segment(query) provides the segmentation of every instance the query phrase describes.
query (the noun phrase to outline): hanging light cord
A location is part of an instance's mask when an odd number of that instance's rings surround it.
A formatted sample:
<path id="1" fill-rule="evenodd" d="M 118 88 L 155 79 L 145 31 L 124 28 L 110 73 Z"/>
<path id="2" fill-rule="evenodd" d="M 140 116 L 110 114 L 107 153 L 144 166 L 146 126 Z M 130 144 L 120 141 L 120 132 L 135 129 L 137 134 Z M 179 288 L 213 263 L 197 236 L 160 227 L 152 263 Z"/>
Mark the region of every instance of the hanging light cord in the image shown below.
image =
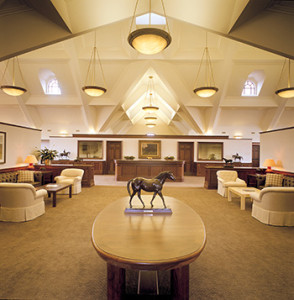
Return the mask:
<path id="1" fill-rule="evenodd" d="M 137 8 L 139 0 L 136 1 L 136 2 L 134 11 L 132 19 L 130 28 L 129 33 L 130 34 L 131 33 L 134 21 Z"/>
<path id="2" fill-rule="evenodd" d="M 103 82 L 106 89 L 107 89 L 105 77 L 102 66 L 98 50 L 96 46 L 96 30 L 94 33 L 94 45 L 90 60 L 89 66 L 88 67 L 86 79 L 85 84 L 86 86 L 89 78 L 89 77 L 91 65 L 93 65 L 93 72 L 91 80 L 91 85 L 95 85 L 95 69 L 96 59 L 96 55 L 97 53 L 97 57 L 101 71 L 102 75 Z"/>
<path id="3" fill-rule="evenodd" d="M 13 66 L 12 83 L 13 86 L 15 86 L 15 61 L 16 59 L 17 63 L 21 79 L 23 84 L 24 84 L 24 79 L 21 69 L 20 69 L 18 57 L 14 57 L 12 58 Z M 1 86 L 3 83 L 4 77 L 8 68 L 9 63 L 10 61 L 10 59 L 8 59 L 8 60 L 5 67 L 4 72 L 1 79 Z"/>
<path id="4" fill-rule="evenodd" d="M 202 55 L 200 65 L 197 74 L 194 86 L 198 85 L 197 84 L 201 69 L 204 58 L 205 55 L 206 65 L 205 74 L 206 82 L 206 86 L 213 86 L 215 85 L 214 78 L 212 70 L 212 65 L 207 45 L 207 31 L 206 33 L 206 47 L 205 47 Z"/>

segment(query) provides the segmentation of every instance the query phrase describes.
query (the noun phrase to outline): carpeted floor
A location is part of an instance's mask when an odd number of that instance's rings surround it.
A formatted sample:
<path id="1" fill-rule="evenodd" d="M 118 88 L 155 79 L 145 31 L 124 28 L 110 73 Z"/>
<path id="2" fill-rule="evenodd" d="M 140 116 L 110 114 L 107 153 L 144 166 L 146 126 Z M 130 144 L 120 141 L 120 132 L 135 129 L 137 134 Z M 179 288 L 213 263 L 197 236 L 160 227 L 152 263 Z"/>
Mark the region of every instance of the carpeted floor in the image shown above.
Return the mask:
<path id="1" fill-rule="evenodd" d="M 58 195 L 57 207 L 53 208 L 50 200 L 46 200 L 46 214 L 32 221 L 23 223 L 12 223 L 0 222 L 0 239 L 1 243 L 0 254 L 0 299 L 106 299 L 106 264 L 96 253 L 91 243 L 91 228 L 96 215 L 109 203 L 127 195 L 126 187 L 104 186 L 96 186 L 91 188 L 83 188 L 82 193 L 70 199 L 65 195 Z M 276 227 L 264 225 L 251 217 L 251 204 L 247 202 L 245 211 L 241 211 L 239 201 L 229 202 L 214 191 L 201 188 L 185 188 L 166 186 L 163 191 L 164 195 L 174 197 L 181 200 L 193 208 L 203 219 L 207 232 L 207 244 L 202 254 L 190 267 L 190 299 L 270 299 L 294 299 L 294 227 Z M 136 286 L 136 275 L 129 273 L 128 278 L 128 291 L 133 292 Z M 161 291 L 165 292 L 167 274 L 160 274 Z"/>

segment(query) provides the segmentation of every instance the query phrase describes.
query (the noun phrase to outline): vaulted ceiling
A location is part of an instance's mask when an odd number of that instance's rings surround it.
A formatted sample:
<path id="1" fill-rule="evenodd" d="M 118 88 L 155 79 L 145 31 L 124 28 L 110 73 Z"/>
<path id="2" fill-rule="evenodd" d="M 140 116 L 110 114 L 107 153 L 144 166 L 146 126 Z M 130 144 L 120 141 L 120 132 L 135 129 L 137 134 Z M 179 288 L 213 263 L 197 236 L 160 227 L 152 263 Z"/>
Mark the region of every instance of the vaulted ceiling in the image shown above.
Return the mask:
<path id="1" fill-rule="evenodd" d="M 15 97 L 9 96 L 0 91 L 0 121 L 42 129 L 43 139 L 53 135 L 83 133 L 143 134 L 150 132 L 157 134 L 212 134 L 233 136 L 238 135 L 258 141 L 260 131 L 294 126 L 294 99 L 282 99 L 275 95 L 275 89 L 287 86 L 286 77 L 283 86 L 278 86 L 285 58 L 294 59 L 294 6 L 292 1 L 246 0 L 177 0 L 164 2 L 172 39 L 171 45 L 161 53 L 149 56 L 138 53 L 126 42 L 136 1 L 132 0 L 119 1 L 113 0 L 0 0 L 0 70 L 2 75 L 8 58 L 18 56 L 27 92 L 23 96 Z M 104 95 L 96 98 L 89 97 L 81 89 L 84 84 L 95 35 L 108 91 Z M 196 78 L 206 40 L 212 62 L 214 79 L 219 91 L 211 98 L 200 98 L 193 93 Z M 159 108 L 157 126 L 151 129 L 145 126 L 142 106 L 146 105 L 146 94 L 149 76 L 153 76 L 156 104 Z M 45 95 L 40 80 L 45 69 L 54 73 L 60 84 L 62 94 L 57 96 Z M 249 78 L 258 83 L 258 97 L 241 97 L 244 82 Z M 136 15 L 142 15 L 149 12 L 149 0 L 140 0 Z M 160 0 L 152 0 L 151 11 L 162 16 Z M 10 69 L 1 82 L 11 80 L 12 74 Z"/>

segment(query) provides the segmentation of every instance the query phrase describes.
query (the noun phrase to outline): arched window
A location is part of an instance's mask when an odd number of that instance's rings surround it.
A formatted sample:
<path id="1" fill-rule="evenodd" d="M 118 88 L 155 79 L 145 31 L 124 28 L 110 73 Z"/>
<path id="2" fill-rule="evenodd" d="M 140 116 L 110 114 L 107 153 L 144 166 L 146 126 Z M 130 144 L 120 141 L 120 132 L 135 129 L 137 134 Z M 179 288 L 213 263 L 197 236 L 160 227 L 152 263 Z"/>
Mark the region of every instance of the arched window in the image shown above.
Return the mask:
<path id="1" fill-rule="evenodd" d="M 246 81 L 243 88 L 242 92 L 242 96 L 254 96 L 258 95 L 256 93 L 256 87 L 255 83 L 249 80 L 246 80 Z"/>
<path id="2" fill-rule="evenodd" d="M 54 78 L 50 79 L 47 83 L 46 94 L 53 95 L 60 95 L 61 93 L 61 92 L 58 81 L 56 78 Z"/>

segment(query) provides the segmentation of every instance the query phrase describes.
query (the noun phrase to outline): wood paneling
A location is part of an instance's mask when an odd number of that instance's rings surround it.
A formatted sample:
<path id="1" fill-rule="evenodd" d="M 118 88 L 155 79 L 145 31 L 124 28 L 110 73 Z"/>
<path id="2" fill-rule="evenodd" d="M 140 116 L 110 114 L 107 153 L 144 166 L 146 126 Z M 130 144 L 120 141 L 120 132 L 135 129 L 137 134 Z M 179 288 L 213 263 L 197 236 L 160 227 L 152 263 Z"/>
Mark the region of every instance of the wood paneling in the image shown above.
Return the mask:
<path id="1" fill-rule="evenodd" d="M 122 142 L 120 141 L 107 141 L 107 147 L 106 151 L 107 153 L 106 162 L 107 174 L 114 174 L 115 172 L 115 165 L 114 160 L 123 158 L 122 157 Z"/>
<path id="2" fill-rule="evenodd" d="M 93 166 L 94 170 L 94 175 L 101 175 L 106 173 L 105 170 L 106 161 L 96 160 L 84 160 L 80 162 L 76 162 L 72 160 L 56 160 L 51 163 L 55 165 L 57 164 L 61 165 L 62 164 L 67 164 L 80 165 L 80 164 Z"/>
<path id="3" fill-rule="evenodd" d="M 165 171 L 169 171 L 173 172 L 174 176 L 176 177 L 176 181 L 183 181 L 184 171 L 184 161 L 173 161 L 151 160 L 115 160 L 115 177 L 117 181 L 127 181 L 133 178 L 138 176 L 148 178 L 152 178 L 156 176 L 161 172 Z"/>

